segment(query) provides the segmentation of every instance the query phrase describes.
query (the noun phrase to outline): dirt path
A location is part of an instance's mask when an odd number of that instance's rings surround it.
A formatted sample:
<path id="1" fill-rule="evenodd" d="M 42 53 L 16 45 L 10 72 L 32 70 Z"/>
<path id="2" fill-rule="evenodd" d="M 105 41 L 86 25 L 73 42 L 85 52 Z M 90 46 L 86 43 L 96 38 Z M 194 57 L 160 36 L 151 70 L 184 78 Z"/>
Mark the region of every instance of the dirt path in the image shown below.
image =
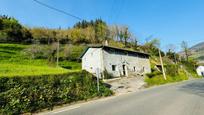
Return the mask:
<path id="1" fill-rule="evenodd" d="M 135 77 L 125 77 L 119 78 L 108 80 L 107 80 L 104 82 L 110 85 L 111 85 L 111 90 L 113 90 L 114 91 L 116 95 L 125 94 L 123 93 L 133 92 L 137 91 L 145 85 L 144 78 L 145 77 L 139 76 Z"/>

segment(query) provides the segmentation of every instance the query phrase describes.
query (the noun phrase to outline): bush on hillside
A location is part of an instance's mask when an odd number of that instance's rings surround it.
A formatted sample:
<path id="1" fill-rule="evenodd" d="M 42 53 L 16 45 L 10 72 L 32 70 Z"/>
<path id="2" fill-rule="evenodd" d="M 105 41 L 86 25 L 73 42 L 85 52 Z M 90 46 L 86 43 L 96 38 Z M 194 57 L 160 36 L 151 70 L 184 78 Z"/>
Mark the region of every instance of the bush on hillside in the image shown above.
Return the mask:
<path id="1" fill-rule="evenodd" d="M 28 29 L 20 24 L 15 18 L 9 17 L 4 15 L 0 15 L 0 42 L 13 43 L 29 43 L 32 38 L 32 36 Z"/>
<path id="2" fill-rule="evenodd" d="M 43 50 L 45 46 L 43 47 L 42 45 L 38 45 L 34 44 L 35 45 L 31 45 L 31 46 L 27 48 L 22 51 L 25 56 L 26 57 L 32 59 L 34 59 L 45 58 Z"/>
<path id="3" fill-rule="evenodd" d="M 175 76 L 179 74 L 178 68 L 179 69 L 178 65 L 174 64 L 168 64 L 166 67 L 166 74 L 170 76 Z"/>
<path id="4" fill-rule="evenodd" d="M 167 80 L 164 80 L 163 76 L 162 75 L 158 75 L 152 78 L 147 77 L 146 76 L 145 81 L 149 87 L 150 86 L 159 85 L 168 83 L 177 82 L 185 80 L 189 79 L 188 78 L 185 74 L 186 73 L 181 72 L 183 73 L 181 73 L 177 76 L 168 76 L 167 74 Z"/>
<path id="5" fill-rule="evenodd" d="M 196 71 L 197 61 L 195 59 L 191 59 L 190 57 L 189 61 L 182 60 L 181 63 L 184 65 L 188 72 L 193 73 L 197 72 Z"/>
<path id="6" fill-rule="evenodd" d="M 75 73 L 56 75 L 33 76 L 29 77 L 1 77 L 0 80 L 0 114 L 19 114 L 23 113 L 32 112 L 46 108 L 51 109 L 53 108 L 53 106 L 62 104 L 69 103 L 80 100 L 84 100 L 98 96 L 108 96 L 112 94 L 113 93 L 100 82 L 100 92 L 97 91 L 97 88 L 96 81 L 92 75 L 84 71 L 80 73 Z"/>
<path id="7" fill-rule="evenodd" d="M 64 48 L 65 49 L 61 51 L 61 56 L 64 60 L 77 61 L 79 58 L 81 54 L 84 50 L 86 46 L 85 45 L 77 46 L 79 45 L 74 45 L 68 44 L 70 45 L 65 45 Z"/>
<path id="8" fill-rule="evenodd" d="M 162 74 L 160 71 L 154 71 L 151 73 L 147 73 L 146 75 L 147 77 L 152 78 L 154 77 Z"/>

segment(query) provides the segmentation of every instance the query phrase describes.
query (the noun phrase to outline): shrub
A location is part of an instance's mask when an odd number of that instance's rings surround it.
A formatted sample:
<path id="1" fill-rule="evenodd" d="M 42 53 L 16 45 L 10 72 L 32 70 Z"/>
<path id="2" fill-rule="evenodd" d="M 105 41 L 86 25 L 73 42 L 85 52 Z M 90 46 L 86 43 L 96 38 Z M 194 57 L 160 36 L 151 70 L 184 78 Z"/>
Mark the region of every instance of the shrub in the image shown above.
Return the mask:
<path id="1" fill-rule="evenodd" d="M 170 76 L 175 76 L 179 74 L 178 69 L 179 69 L 178 65 L 174 64 L 168 64 L 166 67 L 166 74 Z"/>
<path id="2" fill-rule="evenodd" d="M 146 76 L 150 78 L 163 74 L 162 73 L 158 71 L 154 71 L 151 73 L 147 73 Z"/>
<path id="3" fill-rule="evenodd" d="M 51 109 L 52 109 L 54 105 L 58 105 L 72 102 L 80 100 L 84 100 L 95 97 L 96 96 L 108 96 L 112 94 L 113 93 L 100 82 L 100 92 L 97 91 L 97 88 L 96 81 L 92 75 L 84 71 L 82 72 L 65 74 L 55 75 L 31 76 L 33 77 L 1 77 L 0 80 L 0 114 L 19 114 L 28 112 L 32 112 L 46 108 Z"/>
<path id="4" fill-rule="evenodd" d="M 188 78 L 184 71 L 180 69 L 178 69 L 178 75 L 174 76 L 167 75 L 167 79 L 165 80 L 164 81 L 163 75 L 160 74 L 156 75 L 154 73 L 154 77 L 147 77 L 146 76 L 145 81 L 149 87 L 150 86 L 159 85 L 173 82 L 177 82 L 185 80 L 189 79 Z"/>
<path id="5" fill-rule="evenodd" d="M 43 56 L 43 52 L 44 54 L 43 50 L 43 46 L 41 45 L 31 45 L 31 46 L 23 50 L 23 52 L 26 58 L 27 57 L 33 59 L 42 58 L 46 58 L 44 57 Z"/>

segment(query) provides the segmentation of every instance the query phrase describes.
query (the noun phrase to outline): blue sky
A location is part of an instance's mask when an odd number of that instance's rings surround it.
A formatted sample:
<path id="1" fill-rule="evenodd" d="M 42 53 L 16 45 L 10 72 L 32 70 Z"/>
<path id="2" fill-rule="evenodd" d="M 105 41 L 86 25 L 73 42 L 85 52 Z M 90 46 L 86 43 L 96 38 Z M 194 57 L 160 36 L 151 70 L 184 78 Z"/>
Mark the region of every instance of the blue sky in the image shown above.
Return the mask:
<path id="1" fill-rule="evenodd" d="M 167 44 L 176 44 L 179 50 L 181 41 L 186 40 L 190 46 L 200 42 L 204 41 L 204 0 L 38 0 L 65 11 L 73 14 L 87 20 L 101 18 L 109 24 L 117 24 L 129 26 L 130 30 L 137 36 L 140 42 L 144 42 L 147 37 L 152 35 L 152 36 L 161 40 L 161 46 L 164 50 Z M 17 19 L 23 24 L 30 27 L 35 27 L 40 26 L 52 28 L 56 28 L 60 27 L 65 28 L 72 27 L 78 20 L 47 8 L 40 5 L 31 0 L 0 0 L 0 14 L 4 14 L 15 17 Z"/>

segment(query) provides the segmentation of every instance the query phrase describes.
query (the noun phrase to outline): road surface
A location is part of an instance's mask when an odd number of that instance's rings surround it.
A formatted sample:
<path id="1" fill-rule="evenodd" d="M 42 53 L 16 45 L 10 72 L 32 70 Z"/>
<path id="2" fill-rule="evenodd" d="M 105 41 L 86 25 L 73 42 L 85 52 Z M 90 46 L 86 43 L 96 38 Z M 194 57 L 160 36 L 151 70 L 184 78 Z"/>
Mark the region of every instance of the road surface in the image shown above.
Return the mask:
<path id="1" fill-rule="evenodd" d="M 75 105 L 71 107 L 60 108 L 59 110 L 55 110 L 51 112 L 50 112 L 46 114 L 61 115 L 204 115 L 204 79 L 199 79 L 197 80 L 187 81 L 179 83 L 161 86 L 147 89 L 138 92 L 130 93 L 104 99 L 100 99 L 95 101 L 87 102 L 89 103 Z"/>

